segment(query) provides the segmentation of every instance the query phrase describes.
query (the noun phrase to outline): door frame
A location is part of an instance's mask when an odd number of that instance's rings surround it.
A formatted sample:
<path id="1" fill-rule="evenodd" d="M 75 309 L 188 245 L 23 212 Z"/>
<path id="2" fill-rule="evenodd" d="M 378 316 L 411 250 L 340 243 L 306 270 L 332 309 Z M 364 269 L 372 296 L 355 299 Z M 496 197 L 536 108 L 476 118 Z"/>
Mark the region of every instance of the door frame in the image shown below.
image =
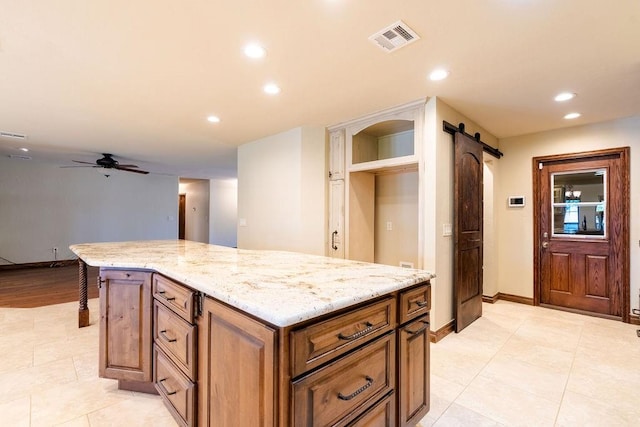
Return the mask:
<path id="1" fill-rule="evenodd" d="M 540 210 L 542 202 L 541 187 L 539 168 L 540 164 L 549 163 L 581 161 L 614 156 L 618 157 L 622 163 L 621 180 L 622 189 L 628 196 L 622 198 L 622 215 L 620 235 L 621 242 L 619 246 L 624 253 L 621 257 L 622 261 L 623 276 L 621 305 L 622 321 L 626 323 L 630 323 L 630 222 L 629 218 L 630 208 L 630 147 L 625 147 L 615 148 L 583 152 L 535 157 L 532 160 L 533 190 L 533 223 L 534 287 L 534 306 L 541 306 L 541 258 L 540 253 L 541 243 L 541 227 L 539 215 L 535 214 Z"/>

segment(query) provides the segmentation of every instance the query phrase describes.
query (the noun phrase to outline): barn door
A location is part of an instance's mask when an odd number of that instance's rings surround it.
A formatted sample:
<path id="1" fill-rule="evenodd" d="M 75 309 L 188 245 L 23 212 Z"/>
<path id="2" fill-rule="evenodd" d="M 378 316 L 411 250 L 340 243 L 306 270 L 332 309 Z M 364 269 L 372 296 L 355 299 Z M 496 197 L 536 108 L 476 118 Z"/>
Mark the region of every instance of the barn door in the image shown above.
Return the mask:
<path id="1" fill-rule="evenodd" d="M 459 332 L 482 315 L 483 272 L 483 147 L 479 142 L 457 131 L 454 136 L 455 154 L 454 193 L 455 206 L 454 211 L 454 294 L 456 313 L 456 332 Z"/>

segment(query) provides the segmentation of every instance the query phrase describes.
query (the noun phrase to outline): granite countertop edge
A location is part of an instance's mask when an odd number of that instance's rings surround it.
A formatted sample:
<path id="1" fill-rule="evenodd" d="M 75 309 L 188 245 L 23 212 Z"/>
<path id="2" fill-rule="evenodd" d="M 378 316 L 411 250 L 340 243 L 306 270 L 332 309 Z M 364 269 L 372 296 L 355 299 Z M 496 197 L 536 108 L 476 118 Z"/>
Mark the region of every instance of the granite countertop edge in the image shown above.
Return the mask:
<path id="1" fill-rule="evenodd" d="M 427 271 L 402 268 L 302 254 L 295 252 L 242 250 L 186 241 L 165 240 L 105 243 L 74 244 L 69 248 L 87 264 L 96 267 L 152 270 L 278 327 L 286 327 L 403 289 L 434 278 L 434 274 Z M 179 253 L 192 254 L 214 251 L 213 255 L 224 260 L 224 265 L 216 268 L 217 259 L 207 258 L 189 262 L 171 252 L 177 248 Z M 140 252 L 147 249 L 162 252 L 164 246 L 169 254 L 169 259 L 154 259 L 154 254 L 150 253 L 146 256 Z M 290 270 L 285 266 L 272 272 L 279 259 L 285 263 L 295 261 Z M 307 271 L 303 265 L 304 261 L 314 265 L 313 271 Z M 335 274 L 335 279 L 325 277 L 325 267 L 327 275 Z M 118 254 L 109 253 L 118 249 Z"/>

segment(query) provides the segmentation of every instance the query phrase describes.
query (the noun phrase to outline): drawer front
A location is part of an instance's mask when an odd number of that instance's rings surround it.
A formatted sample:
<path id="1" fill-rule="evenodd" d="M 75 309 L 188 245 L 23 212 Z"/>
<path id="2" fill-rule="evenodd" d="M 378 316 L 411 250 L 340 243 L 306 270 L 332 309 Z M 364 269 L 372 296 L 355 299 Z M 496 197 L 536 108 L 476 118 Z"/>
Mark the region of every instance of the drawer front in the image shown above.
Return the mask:
<path id="1" fill-rule="evenodd" d="M 165 403 L 178 423 L 183 426 L 195 426 L 195 384 L 182 374 L 179 370 L 167 357 L 157 345 L 154 349 L 154 382 L 157 390 Z"/>
<path id="2" fill-rule="evenodd" d="M 394 298 L 389 298 L 372 305 L 352 311 L 297 331 L 292 332 L 291 337 L 292 370 L 295 377 L 328 361 L 374 338 L 394 329 L 396 316 Z"/>
<path id="3" fill-rule="evenodd" d="M 427 283 L 413 289 L 400 293 L 399 302 L 400 323 L 404 323 L 429 312 L 431 304 L 430 289 L 430 284 Z"/>
<path id="4" fill-rule="evenodd" d="M 193 324 L 194 318 L 194 291 L 184 286 L 170 280 L 158 274 L 153 274 L 153 294 L 154 298 L 160 301 L 173 310 L 188 322 Z"/>
<path id="5" fill-rule="evenodd" d="M 396 425 L 395 418 L 395 394 L 391 394 L 377 403 L 371 408 L 368 409 L 354 421 L 348 424 L 349 427 L 393 427 Z"/>
<path id="6" fill-rule="evenodd" d="M 154 301 L 154 342 L 164 350 L 168 357 L 172 359 L 190 378 L 195 379 L 196 365 L 196 328 L 182 319 L 173 312 L 157 301 Z"/>
<path id="7" fill-rule="evenodd" d="M 395 333 L 391 333 L 359 349 L 306 377 L 293 383 L 293 406 L 294 426 L 324 426 L 348 422 L 380 398 L 393 390 L 395 382 Z"/>

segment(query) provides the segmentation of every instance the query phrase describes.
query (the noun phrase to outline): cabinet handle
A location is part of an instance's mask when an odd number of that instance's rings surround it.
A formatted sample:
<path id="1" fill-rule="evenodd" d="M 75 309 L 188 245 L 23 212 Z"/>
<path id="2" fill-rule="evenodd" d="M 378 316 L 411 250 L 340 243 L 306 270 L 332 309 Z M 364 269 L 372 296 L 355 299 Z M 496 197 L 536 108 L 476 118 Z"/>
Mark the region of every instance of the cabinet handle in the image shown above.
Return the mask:
<path id="1" fill-rule="evenodd" d="M 367 327 L 364 329 L 360 331 L 350 335 L 344 335 L 341 333 L 338 334 L 338 338 L 342 340 L 352 340 L 361 337 L 374 329 L 374 325 L 370 322 L 367 321 L 365 324 Z"/>
<path id="2" fill-rule="evenodd" d="M 415 301 L 415 304 L 422 308 L 428 306 L 428 301 Z"/>
<path id="3" fill-rule="evenodd" d="M 175 297 L 167 297 L 166 295 L 166 291 L 164 290 L 157 292 L 167 301 L 172 301 L 176 299 Z"/>
<path id="4" fill-rule="evenodd" d="M 338 248 L 336 244 L 335 243 L 335 237 L 338 233 L 338 231 L 337 230 L 332 233 L 332 243 L 331 245 L 333 250 L 338 250 Z"/>
<path id="5" fill-rule="evenodd" d="M 423 321 L 420 322 L 424 324 L 425 325 L 415 331 L 411 331 L 405 328 L 404 330 L 411 335 L 417 335 L 421 333 L 426 329 L 429 327 L 429 322 Z"/>
<path id="6" fill-rule="evenodd" d="M 161 330 L 159 334 L 166 340 L 169 342 L 175 342 L 178 340 L 175 338 L 169 338 L 166 334 L 167 331 L 165 330 Z"/>
<path id="7" fill-rule="evenodd" d="M 166 388 L 162 383 L 167 380 L 165 378 L 158 381 L 158 386 L 163 390 L 161 391 L 167 395 L 173 395 L 177 393 L 177 391 L 175 391 L 169 392 Z"/>
<path id="8" fill-rule="evenodd" d="M 352 393 L 348 395 L 343 395 L 343 394 L 339 392 L 337 397 L 341 400 L 345 400 L 346 401 L 350 400 L 361 393 L 372 385 L 374 381 L 373 378 L 369 377 L 370 376 L 365 376 L 367 383 Z"/>

